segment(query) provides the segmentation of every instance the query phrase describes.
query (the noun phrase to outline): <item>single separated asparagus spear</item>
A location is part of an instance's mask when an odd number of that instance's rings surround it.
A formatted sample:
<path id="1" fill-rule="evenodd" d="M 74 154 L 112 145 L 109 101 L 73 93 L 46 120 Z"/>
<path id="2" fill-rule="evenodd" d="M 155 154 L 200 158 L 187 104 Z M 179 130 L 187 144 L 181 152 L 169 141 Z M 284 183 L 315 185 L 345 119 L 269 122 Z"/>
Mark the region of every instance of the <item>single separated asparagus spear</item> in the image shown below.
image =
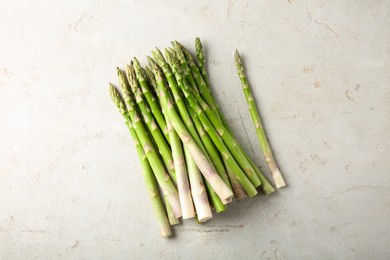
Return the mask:
<path id="1" fill-rule="evenodd" d="M 212 109 L 214 112 L 214 107 L 218 112 L 219 118 L 222 123 L 226 128 L 231 135 L 234 135 L 228 124 L 219 107 L 215 101 L 211 93 L 210 83 L 209 82 L 204 62 L 204 55 L 202 45 L 200 39 L 196 37 L 195 43 L 199 66 L 202 73 L 200 74 L 198 69 L 193 61 L 192 55 L 183 47 L 182 48 L 186 56 L 187 60 L 195 79 L 198 83 L 197 83 L 200 89 L 200 93 L 202 97 L 206 102 Z M 246 153 L 243 153 L 255 171 L 261 182 L 261 188 L 264 194 L 267 195 L 273 193 L 275 190 L 269 182 L 264 176 L 259 169 Z"/>
<path id="2" fill-rule="evenodd" d="M 154 56 L 161 67 L 168 82 L 171 91 L 167 92 L 172 94 L 175 101 L 181 117 L 188 130 L 188 131 L 195 142 L 201 150 L 206 156 L 209 161 L 209 163 L 213 165 L 204 147 L 202 142 L 199 137 L 189 114 L 187 108 L 184 103 L 182 98 L 182 94 L 178 86 L 175 78 L 170 68 L 160 50 L 156 49 L 156 51 L 152 52 Z M 222 202 L 213 189 L 210 184 L 206 179 L 204 182 L 209 195 L 212 202 L 217 212 L 223 212 L 226 208 L 224 204 L 231 201 L 226 201 Z M 154 62 L 150 57 L 149 62 L 154 63 Z"/>
<path id="3" fill-rule="evenodd" d="M 235 54 L 235 63 L 237 68 L 237 72 L 240 79 L 247 102 L 252 119 L 255 125 L 256 131 L 263 153 L 271 171 L 272 176 L 274 180 L 276 187 L 278 188 L 282 187 L 286 185 L 279 169 L 273 156 L 272 151 L 267 140 L 260 116 L 257 110 L 252 93 L 251 93 L 244 69 L 239 52 L 236 49 Z"/>
<path id="4" fill-rule="evenodd" d="M 153 210 L 159 224 L 160 232 L 163 237 L 168 237 L 172 235 L 172 231 L 168 221 L 168 219 L 158 190 L 156 181 L 154 175 L 144 151 L 140 143 L 137 135 L 129 118 L 127 110 L 124 102 L 120 95 L 114 86 L 110 83 L 109 89 L 111 97 L 114 103 L 115 103 L 123 117 L 130 132 L 135 146 L 139 157 L 145 182 L 152 205 Z"/>
<path id="5" fill-rule="evenodd" d="M 133 124 L 135 130 L 143 148 L 150 164 L 156 177 L 158 183 L 161 188 L 163 193 L 171 207 L 176 217 L 179 218 L 182 216 L 181 208 L 177 190 L 166 170 L 163 162 L 162 162 L 158 153 L 155 149 L 152 141 L 146 129 L 142 120 L 142 117 L 137 110 L 135 102 L 131 94 L 130 87 L 127 82 L 127 81 L 123 79 L 123 74 L 118 69 L 118 75 L 120 79 L 121 87 L 126 107 L 127 107 L 128 113 Z"/>
<path id="6" fill-rule="evenodd" d="M 196 100 L 190 93 L 189 87 L 185 85 L 188 84 L 182 77 L 180 71 L 180 67 L 177 66 L 177 62 L 175 62 L 174 58 L 171 54 L 167 53 L 167 58 L 172 64 L 172 68 L 177 80 L 180 87 L 181 87 L 184 94 L 191 107 L 202 123 L 206 131 L 222 155 L 227 161 L 239 180 L 241 184 L 247 192 L 249 196 L 253 196 L 257 194 L 257 192 L 254 186 L 244 173 L 239 166 L 215 129 L 200 106 L 197 104 Z"/>
<path id="7" fill-rule="evenodd" d="M 231 201 L 233 194 L 231 190 L 230 190 L 219 176 L 214 167 L 209 161 L 207 157 L 198 146 L 193 139 L 185 126 L 181 120 L 174 107 L 171 100 L 169 99 L 169 95 L 165 85 L 163 75 L 156 63 L 152 63 L 156 80 L 157 85 L 160 92 L 160 99 L 161 105 L 167 112 L 168 117 L 183 143 L 190 153 L 200 171 L 212 187 L 223 202 Z"/>

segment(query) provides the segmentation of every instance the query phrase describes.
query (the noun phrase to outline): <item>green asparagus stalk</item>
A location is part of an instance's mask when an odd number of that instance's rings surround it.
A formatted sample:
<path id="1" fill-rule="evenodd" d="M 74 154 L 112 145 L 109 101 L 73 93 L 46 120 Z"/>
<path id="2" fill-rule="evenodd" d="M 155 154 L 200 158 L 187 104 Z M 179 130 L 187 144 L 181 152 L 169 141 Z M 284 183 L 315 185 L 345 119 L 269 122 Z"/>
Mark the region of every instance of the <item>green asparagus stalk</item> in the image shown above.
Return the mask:
<path id="1" fill-rule="evenodd" d="M 164 116 L 167 125 L 168 133 L 170 139 L 172 150 L 177 179 L 178 189 L 179 193 L 179 197 L 182 209 L 183 219 L 186 219 L 195 217 L 195 212 L 193 203 L 191 195 L 191 191 L 189 183 L 185 159 L 182 146 L 181 141 L 175 130 L 173 128 L 168 118 L 167 113 L 164 109 L 162 112 Z M 154 75 L 152 79 L 154 81 Z"/>
<path id="2" fill-rule="evenodd" d="M 130 87 L 124 77 L 123 73 L 118 70 L 118 75 L 120 79 L 120 83 L 126 107 L 129 113 L 130 118 L 133 123 L 136 132 L 139 139 L 150 164 L 155 175 L 158 183 L 162 189 L 163 193 L 171 207 L 176 217 L 179 218 L 182 216 L 181 210 L 180 203 L 177 190 L 166 170 L 164 164 L 161 160 L 158 153 L 155 149 L 152 141 L 143 123 L 142 118 L 138 111 L 137 111 L 135 102 L 131 94 Z"/>
<path id="3" fill-rule="evenodd" d="M 136 76 L 137 79 L 141 88 L 143 95 L 146 100 L 151 111 L 158 125 L 163 132 L 166 137 L 168 142 L 169 142 L 169 137 L 167 133 L 167 125 L 158 102 L 155 97 L 151 91 L 152 91 L 148 85 L 146 77 L 146 71 L 143 71 L 142 67 L 141 67 L 139 62 L 135 57 L 133 60 L 134 69 Z M 129 72 L 127 68 L 126 73 L 128 76 Z"/>
<path id="4" fill-rule="evenodd" d="M 208 154 L 221 178 L 222 178 L 227 186 L 232 190 L 233 190 L 223 163 L 219 154 L 219 153 L 211 139 L 206 132 L 202 124 L 199 120 L 194 112 L 193 113 L 192 109 L 189 110 L 191 118 L 193 121 L 197 131 L 202 141 L 204 146 L 206 149 Z"/>
<path id="5" fill-rule="evenodd" d="M 237 178 L 248 194 L 251 197 L 257 194 L 257 192 L 254 186 L 241 169 L 233 157 L 231 153 L 222 140 L 220 135 L 218 134 L 202 109 L 197 103 L 196 100 L 189 92 L 190 91 L 185 80 L 183 80 L 180 72 L 180 68 L 177 66 L 177 62 L 175 62 L 174 57 L 167 53 L 167 58 L 172 64 L 172 68 L 177 80 L 180 87 L 181 87 L 184 94 L 191 107 L 202 123 L 206 131 L 222 155 L 227 161 L 229 165 L 233 170 Z"/>
<path id="6" fill-rule="evenodd" d="M 127 79 L 135 98 L 135 100 L 146 124 L 152 136 L 163 159 L 165 165 L 170 175 L 172 180 L 176 183 L 176 178 L 175 167 L 172 155 L 172 152 L 165 138 L 157 124 L 148 106 L 144 101 L 142 91 L 138 84 L 133 66 L 126 66 Z M 118 76 L 120 81 L 126 80 L 123 72 L 118 68 Z"/>
<path id="7" fill-rule="evenodd" d="M 191 194 L 187 170 L 185 160 L 184 154 L 180 138 L 179 137 L 173 128 L 169 120 L 167 120 L 167 124 L 168 132 L 170 138 L 175 167 L 177 179 L 177 185 L 179 193 L 179 197 L 182 209 L 183 219 L 187 219 L 195 217 L 195 212 Z"/>
<path id="8" fill-rule="evenodd" d="M 189 66 L 187 61 L 185 57 L 185 54 L 183 50 L 184 47 L 177 41 L 172 41 L 174 42 L 171 42 L 174 48 L 174 54 L 176 55 L 180 62 L 184 75 L 185 79 L 186 79 L 193 89 L 197 89 L 196 83 L 193 77 Z"/>
<path id="9" fill-rule="evenodd" d="M 212 112 L 210 108 L 196 92 L 189 88 L 187 82 L 184 80 L 177 80 L 190 105 L 196 113 L 197 113 L 203 124 L 209 124 L 203 121 L 207 121 L 211 123 L 208 127 L 214 129 L 223 140 L 230 152 L 237 161 L 237 162 L 244 171 L 255 187 L 259 186 L 261 182 L 248 162 L 245 157 L 243 150 L 235 139 L 227 130 L 222 124 L 219 119 L 218 115 Z M 178 60 L 174 56 L 170 56 L 171 61 L 173 68 L 174 73 L 177 78 L 181 78 L 182 73 L 180 67 L 178 67 Z"/>
<path id="10" fill-rule="evenodd" d="M 189 132 L 191 136 L 194 140 L 196 144 L 206 156 L 212 166 L 213 165 L 199 137 L 188 112 L 187 108 L 184 103 L 182 98 L 182 94 L 179 88 L 178 88 L 176 80 L 164 58 L 161 52 L 157 48 L 156 51 L 152 52 L 157 61 L 163 70 L 171 91 L 172 93 L 181 117 Z M 215 192 L 207 179 L 203 182 L 205 183 L 207 191 L 214 206 L 217 212 L 223 212 L 226 208 L 223 204 L 231 201 L 222 201 L 219 197 Z M 149 63 L 156 63 L 153 59 L 149 58 Z"/>
<path id="11" fill-rule="evenodd" d="M 170 226 L 168 220 L 157 186 L 157 185 L 152 169 L 150 165 L 136 133 L 133 127 L 133 125 L 129 118 L 127 110 L 124 102 L 120 95 L 114 86 L 110 84 L 109 90 L 112 99 L 118 108 L 124 119 L 132 137 L 135 146 L 140 160 L 145 183 L 147 188 L 148 192 L 152 205 L 153 210 L 159 224 L 160 232 L 163 237 L 168 237 L 172 235 L 172 231 Z"/>
<path id="12" fill-rule="evenodd" d="M 262 150 L 264 154 L 266 161 L 268 164 L 273 178 L 276 186 L 278 188 L 282 187 L 286 185 L 283 178 L 281 173 L 277 165 L 273 155 L 267 139 L 265 133 L 261 120 L 260 116 L 257 110 L 253 96 L 250 90 L 249 86 L 239 52 L 236 49 L 235 54 L 235 62 L 237 69 L 238 76 L 239 76 L 248 105 L 249 110 L 256 129 L 256 131 L 260 144 Z"/>
<path id="13" fill-rule="evenodd" d="M 237 178 L 233 171 L 224 158 L 223 160 L 224 166 L 225 166 L 228 177 L 231 184 L 232 188 L 235 198 L 240 199 L 242 199 L 248 197 L 248 196 L 240 182 Z"/>
<path id="14" fill-rule="evenodd" d="M 178 53 L 180 48 L 185 57 L 185 61 L 179 58 L 182 65 L 186 62 L 190 69 L 192 74 L 191 77 L 186 75 L 186 79 L 191 82 L 191 78 L 195 80 L 197 89 L 201 96 L 214 112 L 219 116 L 222 123 L 227 127 L 227 123 L 224 119 L 217 104 L 214 99 L 211 93 L 211 90 L 207 84 L 204 80 L 201 73 L 196 65 L 192 56 L 189 52 L 183 45 L 176 41 L 175 49 L 177 50 L 176 53 Z M 240 199 L 248 196 L 231 169 L 224 159 L 224 165 L 234 193 L 236 198 Z M 198 54 L 202 57 L 204 57 L 202 48 L 198 49 Z M 230 128 L 227 128 L 231 134 Z M 257 167 L 253 167 L 256 171 Z M 206 69 L 204 72 L 207 75 Z"/>
<path id="15" fill-rule="evenodd" d="M 209 204 L 206 191 L 205 193 L 205 184 L 209 191 L 212 202 L 215 207 L 217 212 L 221 212 L 227 208 L 225 206 L 207 182 L 203 183 L 202 177 L 195 163 L 192 158 L 187 149 L 185 149 L 185 157 L 187 164 L 188 173 L 190 181 L 191 187 L 191 192 L 197 213 L 197 217 L 199 222 L 204 222 L 211 218 L 212 218 L 211 210 Z M 152 86 L 153 85 L 156 90 L 156 84 L 154 76 L 147 66 L 147 74 Z M 183 122 L 187 122 L 190 121 L 186 117 L 187 110 L 185 110 L 182 117 L 187 119 Z M 182 102 L 181 97 L 172 97 L 172 99 L 177 99 L 178 103 Z M 192 121 L 186 125 L 192 125 Z M 161 99 L 158 93 L 157 95 L 159 99 Z M 183 107 L 181 107 L 182 111 L 183 113 Z M 172 92 L 167 92 L 170 94 Z"/>
<path id="16" fill-rule="evenodd" d="M 191 186 L 191 192 L 192 196 L 195 206 L 196 210 L 197 218 L 200 223 L 205 222 L 212 218 L 212 214 L 207 194 L 203 180 L 202 176 L 189 151 L 185 147 L 184 151 Z"/>
<path id="17" fill-rule="evenodd" d="M 207 157 L 198 146 L 183 123 L 181 119 L 177 113 L 173 105 L 171 100 L 169 99 L 169 95 L 165 85 L 163 75 L 156 63 L 153 62 L 152 64 L 158 88 L 160 92 L 160 99 L 161 105 L 167 112 L 168 117 L 183 143 L 190 153 L 200 171 L 224 203 L 228 201 L 234 196 L 231 190 L 230 190 L 219 176 L 214 167 L 209 161 Z"/>
<path id="18" fill-rule="evenodd" d="M 205 60 L 204 56 L 203 47 L 199 37 L 198 36 L 195 40 L 196 54 L 198 59 L 198 63 L 202 76 L 205 81 L 207 85 L 209 85 L 209 81 L 207 73 L 205 66 Z"/>
<path id="19" fill-rule="evenodd" d="M 189 52 L 184 46 L 180 45 L 183 52 L 185 56 L 185 58 L 191 71 L 193 77 L 199 90 L 200 95 L 209 106 L 215 113 L 219 113 L 218 107 L 212 95 L 211 90 L 208 86 L 208 83 L 204 80 L 203 76 L 200 72 L 194 61 L 192 56 Z M 207 73 L 205 69 L 203 70 L 207 77 Z M 201 51 L 201 57 L 203 57 L 203 53 Z M 181 63 L 183 63 L 182 60 Z"/>
<path id="20" fill-rule="evenodd" d="M 204 55 L 202 45 L 200 39 L 196 38 L 195 42 L 198 61 L 199 67 L 202 72 L 200 75 L 199 70 L 196 66 L 190 53 L 183 47 L 182 48 L 186 56 L 186 58 L 190 66 L 192 72 L 195 78 L 200 89 L 200 93 L 202 97 L 211 108 L 214 112 L 214 108 L 217 110 L 220 120 L 225 127 L 232 136 L 233 134 L 228 124 L 219 107 L 215 101 L 211 93 L 210 83 L 209 82 L 206 69 L 204 63 Z M 261 188 L 263 193 L 267 195 L 275 191 L 271 184 L 269 182 L 264 176 L 259 169 L 246 153 L 244 153 L 245 156 L 261 181 Z M 202 84 L 206 82 L 206 86 Z M 203 81 L 201 80 L 203 76 Z"/>

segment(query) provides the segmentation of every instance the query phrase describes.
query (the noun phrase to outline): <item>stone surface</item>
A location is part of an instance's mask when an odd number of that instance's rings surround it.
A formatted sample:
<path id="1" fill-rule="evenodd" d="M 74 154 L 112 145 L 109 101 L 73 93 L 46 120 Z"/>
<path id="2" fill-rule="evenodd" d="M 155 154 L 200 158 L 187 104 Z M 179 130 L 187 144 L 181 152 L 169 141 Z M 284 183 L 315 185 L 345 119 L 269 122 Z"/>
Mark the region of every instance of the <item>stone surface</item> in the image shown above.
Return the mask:
<path id="1" fill-rule="evenodd" d="M 0 144 L 0 259 L 238 259 L 386 259 L 390 251 L 388 246 L 390 227 L 390 87 L 390 3 L 386 1 L 179 1 L 26 1 L 3 0 L 0 12 Z M 160 238 L 140 173 L 140 166 L 129 134 L 119 114 L 109 98 L 107 86 L 109 81 L 116 83 L 116 66 L 122 66 L 135 55 L 144 63 L 152 47 L 166 47 L 175 38 L 193 50 L 193 40 L 197 35 L 203 40 L 214 94 L 242 144 L 268 175 L 234 66 L 233 54 L 236 47 L 242 54 L 256 101 L 260 109 L 269 138 L 288 185 L 277 194 L 233 203 L 225 213 L 217 215 L 208 223 L 199 225 L 190 220 L 175 228 L 176 238 L 167 240 Z"/>

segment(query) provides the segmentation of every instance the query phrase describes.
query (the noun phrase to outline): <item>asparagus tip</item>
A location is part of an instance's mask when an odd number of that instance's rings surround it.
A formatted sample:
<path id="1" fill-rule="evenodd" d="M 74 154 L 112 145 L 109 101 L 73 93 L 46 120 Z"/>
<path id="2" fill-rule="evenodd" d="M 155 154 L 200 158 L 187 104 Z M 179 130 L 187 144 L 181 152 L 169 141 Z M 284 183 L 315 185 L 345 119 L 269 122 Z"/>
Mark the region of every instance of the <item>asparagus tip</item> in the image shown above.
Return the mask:
<path id="1" fill-rule="evenodd" d="M 135 56 L 132 61 L 130 62 L 134 64 L 134 67 L 139 68 L 141 67 L 139 62 L 137 58 Z"/>
<path id="2" fill-rule="evenodd" d="M 195 40 L 195 45 L 198 47 L 202 47 L 202 44 L 199 37 L 196 37 Z"/>

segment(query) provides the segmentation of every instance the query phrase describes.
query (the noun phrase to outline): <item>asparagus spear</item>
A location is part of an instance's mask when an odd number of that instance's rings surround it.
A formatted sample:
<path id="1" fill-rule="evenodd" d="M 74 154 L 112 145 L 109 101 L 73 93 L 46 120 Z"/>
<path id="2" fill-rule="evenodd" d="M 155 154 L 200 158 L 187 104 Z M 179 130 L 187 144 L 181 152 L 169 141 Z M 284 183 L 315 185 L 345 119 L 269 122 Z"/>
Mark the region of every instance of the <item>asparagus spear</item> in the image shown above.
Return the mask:
<path id="1" fill-rule="evenodd" d="M 233 133 L 230 128 L 218 105 L 216 103 L 211 93 L 210 85 L 204 63 L 204 55 L 202 45 L 200 39 L 196 37 L 195 43 L 196 47 L 196 51 L 198 59 L 198 63 L 202 73 L 200 74 L 198 69 L 195 64 L 191 55 L 184 47 L 182 48 L 185 54 L 190 67 L 195 79 L 198 79 L 197 83 L 200 87 L 200 93 L 202 97 L 206 102 L 212 109 L 214 112 L 214 108 L 217 110 L 220 120 L 230 134 L 233 135 Z M 261 188 L 263 193 L 267 195 L 275 191 L 272 186 L 264 176 L 259 169 L 246 153 L 244 155 L 249 162 L 252 167 L 255 171 L 261 182 Z M 206 85 L 202 84 L 206 82 Z M 201 80 L 203 76 L 203 81 Z"/>
<path id="2" fill-rule="evenodd" d="M 198 64 L 202 75 L 207 85 L 209 85 L 209 81 L 207 73 L 205 66 L 205 60 L 204 56 L 203 47 L 199 37 L 196 37 L 195 41 L 196 53 L 198 60 Z"/>
<path id="3" fill-rule="evenodd" d="M 233 157 L 231 153 L 222 140 L 220 136 L 214 128 L 202 109 L 197 103 L 195 99 L 189 92 L 189 87 L 185 85 L 187 84 L 186 81 L 182 80 L 180 69 L 177 65 L 177 62 L 175 62 L 173 57 L 168 54 L 166 58 L 172 62 L 172 68 L 178 81 L 179 86 L 181 87 L 184 94 L 191 107 L 202 123 L 206 131 L 215 144 L 222 155 L 227 161 L 229 165 L 233 170 L 241 184 L 247 192 L 249 196 L 253 196 L 257 194 L 255 187 L 243 172 Z"/>
<path id="4" fill-rule="evenodd" d="M 223 202 L 229 201 L 233 196 L 232 190 L 230 190 L 219 176 L 214 167 L 209 161 L 207 157 L 197 145 L 179 116 L 176 111 L 171 101 L 163 79 L 163 75 L 159 68 L 157 64 L 153 62 L 152 64 L 158 88 L 159 92 L 160 90 L 161 105 L 167 112 L 168 117 L 183 143 L 190 153 L 200 171 L 216 192 Z"/>
<path id="5" fill-rule="evenodd" d="M 233 190 L 223 163 L 217 150 L 214 144 L 206 132 L 202 124 L 199 120 L 194 112 L 193 112 L 191 108 L 189 111 L 198 133 L 206 149 L 209 156 L 217 170 L 220 176 L 224 181 L 227 186 L 232 190 Z"/>
<path id="6" fill-rule="evenodd" d="M 191 192 L 192 196 L 195 206 L 196 210 L 197 218 L 199 222 L 205 222 L 212 218 L 212 214 L 210 206 L 202 176 L 190 153 L 186 147 L 184 151 L 186 161 L 188 169 L 188 171 L 191 187 Z"/>
<path id="7" fill-rule="evenodd" d="M 197 93 L 188 87 L 188 83 L 184 80 L 177 80 L 190 105 L 193 109 L 198 115 L 203 124 L 207 124 L 209 128 L 213 128 L 223 140 L 230 152 L 237 161 L 237 162 L 244 171 L 255 187 L 259 186 L 261 182 L 248 162 L 244 156 L 243 150 L 235 139 L 227 130 L 222 124 L 219 119 L 218 115 L 212 112 L 210 108 Z M 178 66 L 178 61 L 175 56 L 170 56 L 171 61 L 173 68 L 176 77 L 181 77 L 182 73 L 181 69 Z M 207 121 L 211 123 L 207 123 Z"/>
<path id="8" fill-rule="evenodd" d="M 138 137 L 129 118 L 127 110 L 124 102 L 120 95 L 114 86 L 111 83 L 109 89 L 112 100 L 118 108 L 123 117 L 130 132 L 135 146 L 140 160 L 145 183 L 147 188 L 148 192 L 152 205 L 153 210 L 159 224 L 160 232 L 163 237 L 168 237 L 172 235 L 172 231 L 168 221 L 168 219 L 158 190 L 156 181 L 151 167 L 139 141 Z"/>
<path id="9" fill-rule="evenodd" d="M 258 112 L 251 92 L 249 86 L 239 52 L 236 49 L 235 54 L 235 63 L 237 68 L 237 72 L 240 79 L 247 102 L 252 119 L 255 125 L 256 131 L 263 153 L 271 171 L 272 176 L 274 180 L 276 187 L 278 188 L 282 187 L 286 185 L 279 169 L 273 156 L 272 151 L 267 140 L 260 116 Z"/>
<path id="10" fill-rule="evenodd" d="M 168 133 L 170 139 L 176 172 L 180 203 L 182 207 L 183 219 L 186 219 L 195 217 L 195 212 L 194 207 L 191 196 L 191 189 L 190 189 L 185 159 L 182 146 L 181 141 L 175 130 L 173 128 L 168 118 L 167 113 L 164 108 L 163 112 L 162 110 L 167 125 Z"/>
<path id="11" fill-rule="evenodd" d="M 177 41 L 172 41 L 174 42 L 171 42 L 174 48 L 174 54 L 176 55 L 180 62 L 184 75 L 185 79 L 186 79 L 193 89 L 197 89 L 196 83 L 192 75 L 189 65 L 186 60 L 185 55 L 183 50 L 183 46 Z"/>
<path id="12" fill-rule="evenodd" d="M 231 166 L 230 168 L 226 159 L 223 159 L 223 163 L 226 169 L 227 174 L 230 181 L 231 185 L 235 198 L 240 199 L 242 199 L 248 197 L 248 196 L 243 187 L 240 183 L 240 181 L 239 181 L 231 168 Z"/>
<path id="13" fill-rule="evenodd" d="M 179 218 L 182 216 L 180 204 L 177 190 L 166 170 L 164 164 L 161 160 L 158 153 L 155 149 L 146 129 L 143 123 L 142 118 L 138 111 L 137 111 L 135 102 L 131 94 L 130 88 L 126 80 L 124 80 L 123 73 L 118 69 L 118 74 L 124 99 L 130 118 L 133 123 L 135 130 L 155 175 L 158 183 L 160 185 L 164 195 L 169 203 L 176 217 Z"/>
<path id="14" fill-rule="evenodd" d="M 134 69 L 136 76 L 137 79 L 142 90 L 143 96 L 144 96 L 153 115 L 156 120 L 158 125 L 163 132 L 166 137 L 168 142 L 169 142 L 169 137 L 167 133 L 167 125 L 166 123 L 160 107 L 159 108 L 159 104 L 156 99 L 148 85 L 146 78 L 146 71 L 143 71 L 142 67 L 141 67 L 137 58 L 134 58 L 133 61 Z M 128 76 L 129 72 L 130 71 L 126 70 Z"/>
<path id="15" fill-rule="evenodd" d="M 172 150 L 177 179 L 177 185 L 179 193 L 179 197 L 183 215 L 183 219 L 186 219 L 195 217 L 194 205 L 191 196 L 191 192 L 189 183 L 187 170 L 182 146 L 181 141 L 175 130 L 173 129 L 172 125 L 166 115 L 165 117 L 166 119 L 168 132 L 170 139 Z"/>
<path id="16" fill-rule="evenodd" d="M 212 218 L 212 215 L 208 200 L 206 191 L 205 190 L 205 186 L 201 174 L 194 161 L 189 153 L 187 149 L 184 149 L 185 157 L 191 189 L 192 197 L 195 205 L 197 217 L 199 222 L 204 222 Z M 226 207 L 222 203 L 214 191 L 215 196 L 211 195 L 213 200 L 216 201 L 216 197 L 219 200 L 215 203 L 217 212 L 222 209 L 223 211 Z M 148 67 L 146 70 L 148 78 L 150 81 L 152 86 L 157 89 L 155 80 L 154 75 Z M 159 93 L 157 95 L 160 100 Z M 166 115 L 166 111 L 164 111 L 164 115 Z M 169 118 L 166 116 L 167 120 Z"/>
<path id="17" fill-rule="evenodd" d="M 226 126 L 228 126 L 222 115 L 217 104 L 214 99 L 211 93 L 211 90 L 203 78 L 201 73 L 196 65 L 192 56 L 189 52 L 183 45 L 176 41 L 175 40 L 175 45 L 176 53 L 179 53 L 179 47 L 181 50 L 183 54 L 184 52 L 185 59 L 178 57 L 182 66 L 189 66 L 191 73 L 189 76 L 185 75 L 187 80 L 191 81 L 191 79 L 195 80 L 197 86 L 196 87 L 201 96 L 214 112 L 219 116 L 222 123 Z M 230 181 L 235 197 L 239 199 L 247 197 L 247 195 L 245 191 L 238 180 L 235 176 L 232 170 L 222 157 L 228 178 Z M 198 49 L 198 54 L 202 57 L 204 57 L 202 48 Z M 205 75 L 207 76 L 206 70 L 204 70 Z M 231 130 L 227 127 L 227 128 L 231 134 Z M 251 166 L 256 169 L 258 168 Z"/>
<path id="18" fill-rule="evenodd" d="M 177 134 L 174 130 L 170 122 L 167 118 L 165 111 L 161 111 L 159 108 L 155 113 L 158 117 L 165 117 L 160 119 L 160 125 L 165 125 L 167 129 L 167 133 L 171 144 L 172 154 L 176 176 L 177 186 L 179 193 L 179 197 L 182 209 L 183 219 L 193 218 L 195 215 L 195 213 L 190 191 L 190 187 L 188 181 L 187 171 L 182 147 L 180 139 Z M 153 105 L 156 110 L 158 107 L 158 103 L 156 99 L 152 96 L 146 81 L 146 70 L 144 75 L 143 75 L 141 66 L 136 58 L 134 58 L 134 70 L 137 76 L 139 82 L 142 89 L 141 91 L 144 95 L 144 98 L 148 96 L 149 101 L 148 103 Z M 131 67 L 128 74 L 131 76 L 133 75 Z M 147 93 L 145 95 L 144 89 Z"/>
<path id="19" fill-rule="evenodd" d="M 191 71 L 193 77 L 199 90 L 199 92 L 202 98 L 209 106 L 215 113 L 219 113 L 218 111 L 218 107 L 212 95 L 211 90 L 208 85 L 208 84 L 203 77 L 203 76 L 196 65 L 191 54 L 189 52 L 184 46 L 180 45 L 182 50 L 185 55 L 185 58 Z M 198 50 L 197 49 L 197 53 L 202 54 L 199 56 L 204 57 L 203 54 L 202 49 Z M 203 68 L 205 74 L 207 77 L 207 71 Z"/>
<path id="20" fill-rule="evenodd" d="M 152 52 L 157 61 L 163 70 L 169 85 L 171 92 L 172 90 L 173 97 L 175 101 L 180 114 L 183 119 L 184 124 L 186 125 L 189 132 L 191 136 L 200 149 L 205 154 L 211 165 L 213 165 L 199 137 L 188 112 L 187 108 L 184 103 L 182 98 L 182 94 L 179 88 L 178 88 L 176 80 L 164 58 L 161 52 L 157 48 L 156 51 Z M 229 200 L 222 202 L 213 189 L 209 183 L 206 178 L 205 182 L 206 188 L 213 204 L 217 212 L 223 212 L 226 208 L 223 204 L 231 201 Z M 154 63 L 153 59 L 149 58 L 149 62 Z"/>
<path id="21" fill-rule="evenodd" d="M 145 104 L 142 91 L 139 86 L 136 78 L 134 69 L 132 65 L 131 66 L 127 65 L 126 69 L 127 73 L 127 79 L 135 98 L 135 100 L 146 124 L 152 136 L 163 159 L 165 165 L 170 175 L 172 180 L 176 183 L 176 178 L 175 167 L 172 155 L 172 152 L 166 140 L 158 126 L 147 104 Z M 120 82 L 127 81 L 124 74 L 118 67 L 118 75 Z"/>

